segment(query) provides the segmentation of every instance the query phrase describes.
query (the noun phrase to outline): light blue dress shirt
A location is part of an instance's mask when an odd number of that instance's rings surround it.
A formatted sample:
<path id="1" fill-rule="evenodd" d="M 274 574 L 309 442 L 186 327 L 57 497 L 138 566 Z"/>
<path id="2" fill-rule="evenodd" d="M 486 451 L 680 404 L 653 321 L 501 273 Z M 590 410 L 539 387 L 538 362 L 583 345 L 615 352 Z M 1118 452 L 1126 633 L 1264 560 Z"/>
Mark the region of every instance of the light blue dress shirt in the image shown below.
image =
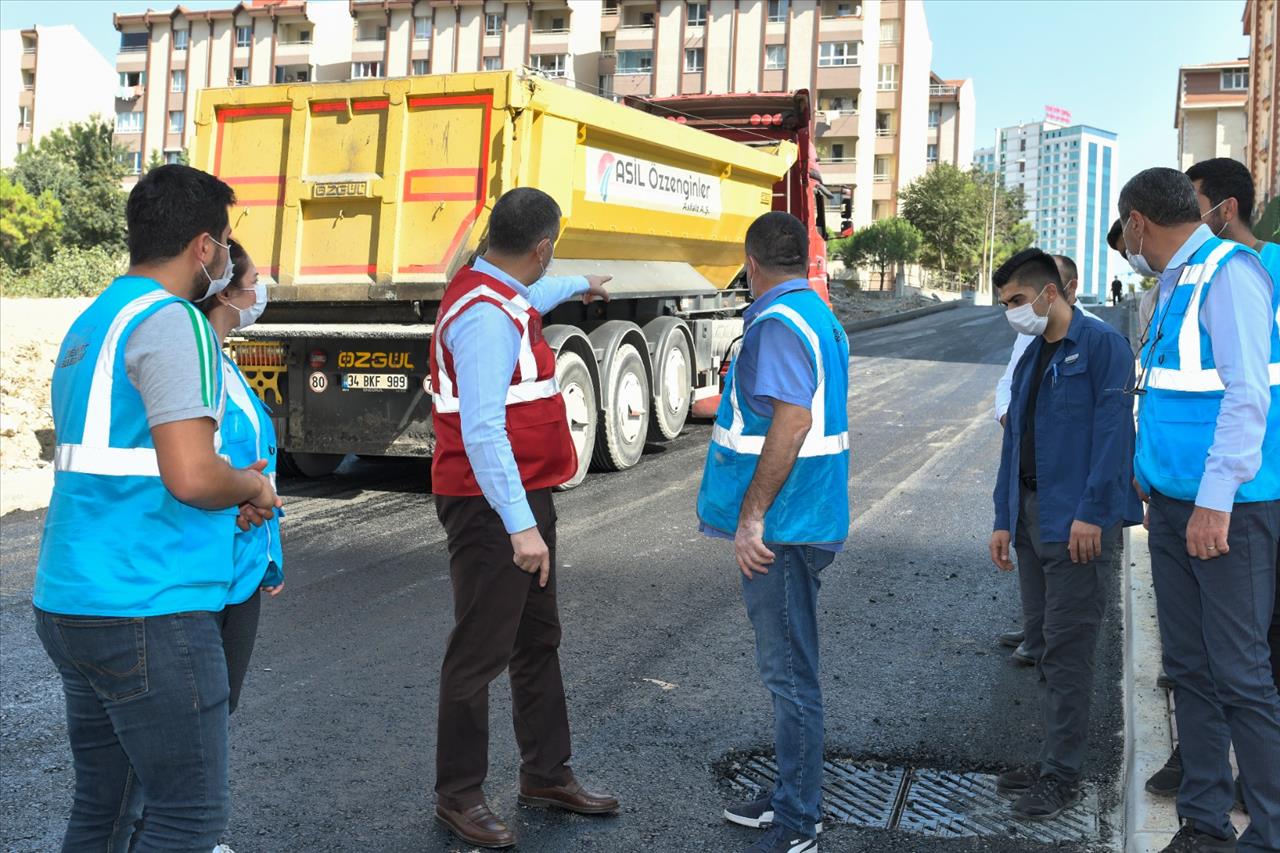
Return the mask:
<path id="1" fill-rule="evenodd" d="M 1255 477 L 1262 463 L 1262 447 L 1270 402 L 1269 362 L 1271 328 L 1276 319 L 1272 308 L 1272 278 L 1255 257 L 1239 252 L 1220 267 L 1201 307 L 1201 319 L 1211 340 L 1215 365 L 1225 388 L 1213 439 L 1195 502 L 1197 506 L 1230 513 L 1239 487 Z M 1157 322 L 1188 260 L 1214 233 L 1203 223 L 1176 252 L 1158 278 L 1159 296 Z M 1163 334 L 1177 334 L 1177 330 L 1165 330 Z"/>
<path id="2" fill-rule="evenodd" d="M 506 429 L 506 396 L 519 357 L 520 337 L 510 317 L 491 303 L 479 303 L 463 311 L 445 329 L 444 343 L 452 355 L 455 370 L 463 444 L 478 484 L 487 500 L 500 517 L 509 534 L 537 526 L 529 505 Z M 564 302 L 586 292 L 589 284 L 584 276 L 545 277 L 528 287 L 481 257 L 476 259 L 471 269 L 501 281 L 526 298 L 539 313 L 544 315 Z"/>

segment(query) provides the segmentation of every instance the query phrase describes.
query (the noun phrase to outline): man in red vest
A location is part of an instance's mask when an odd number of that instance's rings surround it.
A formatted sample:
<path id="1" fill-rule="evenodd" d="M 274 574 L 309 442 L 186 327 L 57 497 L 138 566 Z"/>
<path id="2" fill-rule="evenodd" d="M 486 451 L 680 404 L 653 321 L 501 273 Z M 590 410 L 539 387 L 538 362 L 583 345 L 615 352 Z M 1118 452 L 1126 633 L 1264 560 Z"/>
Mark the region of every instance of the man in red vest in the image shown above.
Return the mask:
<path id="1" fill-rule="evenodd" d="M 572 297 L 608 299 L 607 276 L 543 278 L 559 234 L 561 210 L 552 197 L 534 188 L 517 188 L 500 197 L 489 219 L 487 251 L 451 280 L 437 314 L 430 360 L 436 446 L 431 470 L 437 512 L 448 538 L 455 617 L 441 672 L 437 750 L 436 817 L 466 843 L 491 849 L 515 845 L 515 834 L 488 809 L 482 788 L 488 765 L 488 686 L 509 667 L 516 735 L 522 757 L 519 800 L 522 804 L 558 808 L 585 815 L 616 812 L 618 799 L 584 790 L 569 768 L 570 734 L 558 653 L 561 632 L 557 610 L 554 566 L 555 520 L 551 489 L 572 479 L 579 466 L 555 376 L 555 354 L 542 335 L 542 315 Z"/>

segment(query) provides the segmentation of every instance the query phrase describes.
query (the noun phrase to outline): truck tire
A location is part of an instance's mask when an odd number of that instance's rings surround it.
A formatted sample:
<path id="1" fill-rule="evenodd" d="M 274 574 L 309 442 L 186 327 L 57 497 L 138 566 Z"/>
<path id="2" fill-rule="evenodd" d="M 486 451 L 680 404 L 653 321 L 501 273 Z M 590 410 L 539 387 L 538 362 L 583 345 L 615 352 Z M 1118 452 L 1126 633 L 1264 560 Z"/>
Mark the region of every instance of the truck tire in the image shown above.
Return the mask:
<path id="1" fill-rule="evenodd" d="M 330 475 L 336 470 L 345 458 L 344 454 L 311 453 L 299 452 L 282 452 L 281 456 L 280 465 L 282 472 L 289 475 L 307 478 L 316 478 Z"/>
<path id="2" fill-rule="evenodd" d="M 624 343 L 619 346 L 610 363 L 609 374 L 602 378 L 603 416 L 595 449 L 595 462 L 598 468 L 608 471 L 621 471 L 638 464 L 643 452 L 648 430 L 651 397 L 647 372 L 643 358 L 632 343 Z"/>
<path id="3" fill-rule="evenodd" d="M 567 349 L 563 349 L 557 354 L 556 367 L 556 378 L 564 400 L 569 427 L 577 455 L 578 469 L 574 477 L 556 489 L 566 491 L 578 486 L 585 478 L 594 455 L 599 417 L 598 396 L 588 366 L 580 355 Z"/>
<path id="4" fill-rule="evenodd" d="M 677 437 L 683 429 L 690 410 L 692 391 L 693 363 L 688 339 L 681 329 L 675 329 L 662 340 L 654 357 L 654 406 L 651 420 L 650 437 L 655 440 L 671 440 Z"/>

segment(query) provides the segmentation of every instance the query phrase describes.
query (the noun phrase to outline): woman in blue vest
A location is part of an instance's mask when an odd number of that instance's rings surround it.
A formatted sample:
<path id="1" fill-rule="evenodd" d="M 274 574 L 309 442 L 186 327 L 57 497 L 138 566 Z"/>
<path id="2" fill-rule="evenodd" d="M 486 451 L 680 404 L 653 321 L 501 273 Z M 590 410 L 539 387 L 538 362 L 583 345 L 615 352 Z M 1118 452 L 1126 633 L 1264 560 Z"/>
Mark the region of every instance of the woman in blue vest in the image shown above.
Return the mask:
<path id="1" fill-rule="evenodd" d="M 234 546 L 235 571 L 226 606 L 219 616 L 230 685 L 229 711 L 235 711 L 256 637 L 260 611 L 260 591 L 265 589 L 274 598 L 283 588 L 283 562 L 278 515 L 259 526 L 238 533 Z M 234 362 L 224 353 L 220 353 L 228 403 L 218 436 L 218 452 L 236 466 L 248 466 L 259 460 L 266 460 L 265 474 L 274 484 L 276 475 L 276 439 L 270 415 Z M 266 285 L 258 281 L 258 270 L 239 243 L 230 240 L 230 257 L 235 269 L 226 287 L 211 294 L 199 306 L 222 343 L 234 329 L 243 329 L 257 321 L 266 305 Z"/>

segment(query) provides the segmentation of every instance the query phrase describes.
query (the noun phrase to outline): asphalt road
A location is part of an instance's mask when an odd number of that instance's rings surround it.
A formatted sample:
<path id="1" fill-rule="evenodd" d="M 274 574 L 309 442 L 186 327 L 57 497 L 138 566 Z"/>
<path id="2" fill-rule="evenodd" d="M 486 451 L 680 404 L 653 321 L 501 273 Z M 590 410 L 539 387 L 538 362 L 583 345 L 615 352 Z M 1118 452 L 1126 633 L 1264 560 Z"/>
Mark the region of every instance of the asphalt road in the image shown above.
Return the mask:
<path id="1" fill-rule="evenodd" d="M 848 548 L 823 575 L 822 650 L 829 754 L 956 771 L 988 770 L 1033 760 L 1038 750 L 1039 708 L 1033 673 L 1012 666 L 993 635 L 1016 625 L 1019 609 L 1014 577 L 996 572 L 986 557 L 998 432 L 988 411 L 1013 335 L 997 309 L 965 307 L 852 337 L 851 392 L 854 526 Z M 351 460 L 335 477 L 287 485 L 287 589 L 265 605 L 259 643 L 232 730 L 233 819 L 225 840 L 239 851 L 461 851 L 432 820 L 435 706 L 440 659 L 452 618 L 446 553 L 420 463 Z M 575 741 L 574 769 L 589 785 L 618 793 L 624 806 L 616 818 L 590 819 L 517 807 L 517 762 L 505 679 L 492 690 L 489 801 L 519 832 L 522 851 L 735 851 L 752 842 L 752 832 L 723 823 L 719 811 L 734 798 L 716 769 L 734 751 L 760 749 L 771 741 L 771 709 L 754 667 L 752 639 L 728 546 L 699 537 L 692 507 L 710 429 L 699 424 L 625 474 L 593 475 L 577 490 L 558 497 L 564 669 Z M 59 683 L 33 632 L 29 597 L 42 513 L 23 513 L 0 520 L 0 847 L 7 851 L 56 850 L 70 800 L 71 776 Z M 1118 610 L 1114 604 L 1102 641 L 1088 777 L 1101 787 L 1105 837 L 1112 837 L 1122 732 Z M 903 832 L 834 827 L 823 839 L 823 851 L 1031 851 L 1046 849 L 1021 840 L 933 840 Z"/>

